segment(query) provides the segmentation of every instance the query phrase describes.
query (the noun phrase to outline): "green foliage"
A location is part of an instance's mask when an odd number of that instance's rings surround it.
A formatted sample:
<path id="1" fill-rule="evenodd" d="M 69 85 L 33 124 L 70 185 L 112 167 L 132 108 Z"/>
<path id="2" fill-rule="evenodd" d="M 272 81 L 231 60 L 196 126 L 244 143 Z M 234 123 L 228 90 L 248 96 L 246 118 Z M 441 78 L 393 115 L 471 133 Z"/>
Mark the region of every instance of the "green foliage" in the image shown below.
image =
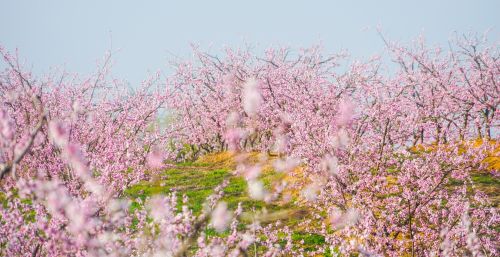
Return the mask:
<path id="1" fill-rule="evenodd" d="M 303 242 L 302 244 L 304 248 L 305 251 L 312 251 L 316 250 L 316 247 L 325 243 L 325 239 L 324 236 L 312 233 L 296 232 L 295 231 L 292 235 L 292 240 L 295 242 Z"/>

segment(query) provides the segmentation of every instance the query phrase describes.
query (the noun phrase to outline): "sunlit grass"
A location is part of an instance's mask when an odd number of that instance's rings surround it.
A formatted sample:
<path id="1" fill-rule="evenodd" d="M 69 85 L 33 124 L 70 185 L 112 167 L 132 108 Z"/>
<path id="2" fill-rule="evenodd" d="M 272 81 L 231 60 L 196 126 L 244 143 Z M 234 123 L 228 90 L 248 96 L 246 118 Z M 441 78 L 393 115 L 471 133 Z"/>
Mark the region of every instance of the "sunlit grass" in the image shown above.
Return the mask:
<path id="1" fill-rule="evenodd" d="M 145 200 L 149 197 L 156 195 L 164 195 L 174 192 L 178 195 L 178 211 L 182 205 L 182 196 L 186 195 L 188 199 L 187 206 L 196 214 L 200 214 L 206 198 L 213 192 L 214 188 L 226 179 L 230 182 L 224 189 L 224 196 L 221 200 L 226 202 L 231 210 L 235 210 L 241 202 L 243 210 L 241 217 L 240 229 L 251 223 L 258 217 L 262 225 L 280 220 L 283 225 L 289 226 L 293 230 L 292 241 L 302 245 L 306 251 L 314 251 L 316 246 L 324 244 L 324 236 L 304 232 L 298 225 L 310 213 L 292 202 L 285 203 L 267 203 L 249 198 L 247 191 L 247 182 L 243 177 L 232 174 L 235 163 L 232 154 L 222 153 L 205 156 L 194 162 L 186 162 L 177 164 L 172 168 L 162 171 L 156 179 L 151 181 L 143 181 L 125 190 L 125 195 L 132 200 L 131 211 L 143 208 L 137 199 Z M 285 175 L 274 171 L 268 161 L 260 177 L 267 189 L 271 188 L 274 182 L 284 179 Z M 218 233 L 208 227 L 205 232 L 208 236 L 213 235 L 224 236 L 228 232 Z M 256 161 L 259 157 L 254 153 L 249 156 L 249 160 Z M 259 216 L 262 212 L 266 212 L 265 218 Z"/>

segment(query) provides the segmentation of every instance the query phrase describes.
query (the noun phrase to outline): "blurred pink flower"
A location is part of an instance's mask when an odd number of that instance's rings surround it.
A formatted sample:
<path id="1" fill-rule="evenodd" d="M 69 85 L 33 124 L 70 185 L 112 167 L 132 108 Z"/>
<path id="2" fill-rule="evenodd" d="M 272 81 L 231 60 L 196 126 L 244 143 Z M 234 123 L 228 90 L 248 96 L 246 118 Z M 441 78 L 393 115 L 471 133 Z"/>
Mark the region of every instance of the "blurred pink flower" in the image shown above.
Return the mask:
<path id="1" fill-rule="evenodd" d="M 147 164 L 149 168 L 154 169 L 159 169 L 163 167 L 164 155 L 160 150 L 156 149 L 155 149 L 149 153 L 147 157 Z"/>
<path id="2" fill-rule="evenodd" d="M 264 199 L 266 195 L 266 191 L 265 190 L 262 182 L 257 180 L 252 180 L 248 181 L 248 188 L 250 197 L 256 200 L 262 200 Z"/>
<path id="3" fill-rule="evenodd" d="M 252 79 L 247 80 L 243 87 L 243 93 L 242 97 L 243 101 L 243 108 L 248 115 L 251 116 L 255 115 L 257 112 L 258 107 L 261 105 L 262 100 L 258 87 L 258 83 L 256 79 L 254 78 L 250 78 Z"/>
<path id="4" fill-rule="evenodd" d="M 336 121 L 338 126 L 344 126 L 348 125 L 351 121 L 353 117 L 354 113 L 354 104 L 349 100 L 344 99 L 340 102 L 339 107 L 337 114 L 338 115 Z"/>
<path id="5" fill-rule="evenodd" d="M 231 212 L 229 212 L 227 208 L 227 204 L 224 202 L 219 202 L 216 207 L 213 211 L 212 213 L 211 224 L 218 232 L 223 232 L 228 226 L 231 220 L 232 216 Z"/>

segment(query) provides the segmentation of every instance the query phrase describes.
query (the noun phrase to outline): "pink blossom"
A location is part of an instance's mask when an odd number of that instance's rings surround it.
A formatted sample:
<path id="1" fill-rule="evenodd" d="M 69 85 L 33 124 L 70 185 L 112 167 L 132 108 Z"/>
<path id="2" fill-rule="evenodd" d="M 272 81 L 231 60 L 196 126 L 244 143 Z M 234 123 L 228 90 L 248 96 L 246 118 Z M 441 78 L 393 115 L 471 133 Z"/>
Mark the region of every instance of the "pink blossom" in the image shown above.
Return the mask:
<path id="1" fill-rule="evenodd" d="M 148 167 L 152 168 L 153 169 L 159 169 L 163 167 L 163 160 L 164 156 L 162 152 L 156 149 L 154 150 L 148 154 L 147 161 Z"/>
<path id="2" fill-rule="evenodd" d="M 13 128 L 12 126 L 12 122 L 8 116 L 7 112 L 4 110 L 0 110 L 0 127 L 1 135 L 7 140 L 11 140 L 14 134 Z"/>
<path id="3" fill-rule="evenodd" d="M 262 168 L 258 165 L 254 165 L 253 167 L 247 168 L 244 174 L 245 178 L 248 180 L 253 180 L 257 179 L 260 174 L 261 174 L 261 170 Z"/>
<path id="4" fill-rule="evenodd" d="M 255 115 L 259 106 L 261 105 L 262 100 L 258 87 L 258 82 L 256 79 L 252 78 L 248 80 L 244 83 L 243 89 L 243 93 L 242 97 L 243 101 L 243 108 L 248 115 L 251 116 Z"/>
<path id="5" fill-rule="evenodd" d="M 359 212 L 355 209 L 350 208 L 344 213 L 340 210 L 337 208 L 335 208 L 331 211 L 330 216 L 330 222 L 334 229 L 341 229 L 347 227 L 353 226 L 358 222 L 359 218 Z"/>
<path id="6" fill-rule="evenodd" d="M 266 195 L 267 194 L 265 190 L 262 182 L 257 180 L 252 180 L 248 181 L 248 186 L 249 196 L 252 198 L 256 200 L 263 200 Z"/>
<path id="7" fill-rule="evenodd" d="M 305 187 L 302 191 L 301 193 L 304 198 L 308 201 L 312 202 L 316 201 L 319 193 L 320 187 L 319 185 L 313 182 Z"/>
<path id="8" fill-rule="evenodd" d="M 273 164 L 274 169 L 279 172 L 289 172 L 291 171 L 300 165 L 301 162 L 300 159 L 291 157 L 288 157 L 284 159 L 279 159 L 274 161 Z"/>
<path id="9" fill-rule="evenodd" d="M 56 145 L 60 147 L 64 147 L 67 144 L 68 138 L 67 132 L 62 123 L 57 121 L 51 121 L 49 124 L 49 132 L 51 136 L 52 139 Z"/>
<path id="10" fill-rule="evenodd" d="M 324 157 L 322 163 L 321 163 L 324 170 L 326 170 L 329 174 L 333 175 L 337 175 L 338 173 L 339 167 L 338 160 L 336 157 L 329 155 L 328 155 Z"/>
<path id="11" fill-rule="evenodd" d="M 338 116 L 336 120 L 337 124 L 340 126 L 347 126 L 352 119 L 354 114 L 354 105 L 352 101 L 346 100 L 342 100 L 339 104 Z"/>
<path id="12" fill-rule="evenodd" d="M 229 224 L 231 220 L 232 215 L 231 214 L 227 209 L 227 204 L 224 202 L 219 202 L 216 207 L 212 213 L 211 223 L 214 228 L 219 232 L 223 232 L 227 227 Z"/>

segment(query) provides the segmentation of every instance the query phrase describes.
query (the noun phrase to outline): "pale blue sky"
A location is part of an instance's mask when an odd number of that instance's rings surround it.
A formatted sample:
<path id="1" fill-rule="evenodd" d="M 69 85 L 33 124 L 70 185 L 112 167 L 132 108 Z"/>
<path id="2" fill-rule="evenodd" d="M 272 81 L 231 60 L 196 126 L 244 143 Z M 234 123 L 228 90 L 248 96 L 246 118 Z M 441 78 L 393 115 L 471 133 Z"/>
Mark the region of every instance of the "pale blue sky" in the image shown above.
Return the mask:
<path id="1" fill-rule="evenodd" d="M 47 71 L 49 67 L 62 66 L 73 72 L 87 73 L 95 69 L 95 63 L 110 46 L 110 33 L 114 49 L 122 49 L 115 57 L 116 63 L 113 74 L 134 84 L 145 78 L 148 73 L 160 69 L 168 73 L 167 60 L 172 57 L 172 53 L 181 57 L 189 57 L 191 41 L 215 53 L 223 46 L 243 46 L 246 41 L 260 49 L 274 45 L 282 45 L 294 47 L 306 47 L 321 41 L 329 53 L 347 48 L 354 57 L 367 56 L 383 51 L 383 45 L 374 28 L 380 26 L 390 39 L 408 41 L 423 33 L 430 43 L 446 44 L 455 31 L 461 33 L 473 31 L 481 33 L 489 30 L 490 41 L 498 41 L 500 37 L 500 1 L 427 0 L 411 1 L 274 1 L 270 0 L 248 1 L 118 1 L 48 1 L 0 0 L 0 43 L 11 51 L 17 47 L 36 73 Z"/>

